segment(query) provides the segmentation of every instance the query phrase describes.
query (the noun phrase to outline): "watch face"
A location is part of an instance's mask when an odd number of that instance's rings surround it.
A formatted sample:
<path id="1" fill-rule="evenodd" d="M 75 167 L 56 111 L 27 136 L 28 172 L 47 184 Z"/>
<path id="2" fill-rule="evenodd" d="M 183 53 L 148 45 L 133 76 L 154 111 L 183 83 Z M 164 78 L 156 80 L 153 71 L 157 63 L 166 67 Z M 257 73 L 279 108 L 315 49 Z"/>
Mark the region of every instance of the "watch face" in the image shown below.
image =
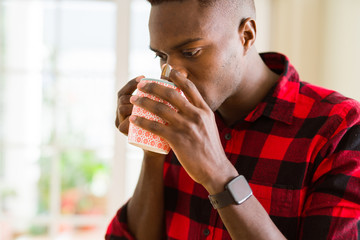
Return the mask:
<path id="1" fill-rule="evenodd" d="M 229 192 L 232 196 L 234 200 L 237 204 L 241 204 L 243 202 L 252 195 L 252 191 L 244 176 L 241 175 L 231 181 L 227 186 L 227 188 Z"/>

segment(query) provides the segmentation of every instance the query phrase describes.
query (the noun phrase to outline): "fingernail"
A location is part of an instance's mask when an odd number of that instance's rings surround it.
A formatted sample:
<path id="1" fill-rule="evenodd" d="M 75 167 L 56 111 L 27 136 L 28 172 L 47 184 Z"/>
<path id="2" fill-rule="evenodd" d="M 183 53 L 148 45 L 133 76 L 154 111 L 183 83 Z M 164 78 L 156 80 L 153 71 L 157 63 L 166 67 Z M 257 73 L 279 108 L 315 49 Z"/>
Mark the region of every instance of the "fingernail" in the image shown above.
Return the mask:
<path id="1" fill-rule="evenodd" d="M 136 121 L 136 116 L 132 115 L 129 117 L 129 121 L 132 122 Z"/>
<path id="2" fill-rule="evenodd" d="M 138 96 L 134 95 L 130 97 L 130 102 L 132 103 L 138 100 Z"/>
<path id="3" fill-rule="evenodd" d="M 146 82 L 142 81 L 140 81 L 138 85 L 138 88 L 143 88 L 146 84 Z"/>
<path id="4" fill-rule="evenodd" d="M 136 82 L 140 82 L 142 78 L 143 80 L 144 76 L 143 75 L 141 76 L 136 77 L 135 81 L 136 79 Z"/>
<path id="5" fill-rule="evenodd" d="M 162 66 L 161 78 L 163 78 L 168 79 L 170 75 L 172 68 L 169 64 L 168 65 L 167 63 Z"/>

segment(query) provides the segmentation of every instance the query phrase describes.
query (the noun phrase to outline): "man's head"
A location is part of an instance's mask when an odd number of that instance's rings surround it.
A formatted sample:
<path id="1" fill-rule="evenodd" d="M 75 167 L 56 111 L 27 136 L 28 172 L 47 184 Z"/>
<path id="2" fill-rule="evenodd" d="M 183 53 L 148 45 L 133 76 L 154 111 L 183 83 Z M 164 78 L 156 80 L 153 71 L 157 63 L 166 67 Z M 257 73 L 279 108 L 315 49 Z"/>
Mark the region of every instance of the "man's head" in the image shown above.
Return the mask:
<path id="1" fill-rule="evenodd" d="M 252 51 L 256 36 L 255 9 L 253 0 L 148 0 L 152 5 L 149 22 L 150 40 L 150 47 L 160 58 L 161 64 L 167 63 L 188 77 L 197 87 L 205 100 L 213 110 L 217 109 L 229 98 L 241 89 L 242 81 L 248 69 L 246 65 L 248 53 Z"/>

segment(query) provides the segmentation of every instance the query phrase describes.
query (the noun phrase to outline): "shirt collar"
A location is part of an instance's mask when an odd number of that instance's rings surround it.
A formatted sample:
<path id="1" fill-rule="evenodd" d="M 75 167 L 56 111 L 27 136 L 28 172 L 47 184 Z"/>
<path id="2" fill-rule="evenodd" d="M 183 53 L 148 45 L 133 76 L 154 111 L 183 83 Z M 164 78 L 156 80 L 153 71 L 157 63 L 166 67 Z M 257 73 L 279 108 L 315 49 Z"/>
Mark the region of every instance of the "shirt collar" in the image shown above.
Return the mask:
<path id="1" fill-rule="evenodd" d="M 258 104 L 256 108 L 246 116 L 244 120 L 249 122 L 253 122 L 257 120 L 262 115 L 278 121 L 285 122 L 283 123 L 291 124 L 293 120 L 293 114 L 295 107 L 296 100 L 299 92 L 300 84 L 299 80 L 299 76 L 297 72 L 294 67 L 290 64 L 289 60 L 286 56 L 276 53 L 262 53 L 261 56 L 266 65 L 274 72 L 280 75 L 278 82 L 272 88 L 262 102 Z"/>

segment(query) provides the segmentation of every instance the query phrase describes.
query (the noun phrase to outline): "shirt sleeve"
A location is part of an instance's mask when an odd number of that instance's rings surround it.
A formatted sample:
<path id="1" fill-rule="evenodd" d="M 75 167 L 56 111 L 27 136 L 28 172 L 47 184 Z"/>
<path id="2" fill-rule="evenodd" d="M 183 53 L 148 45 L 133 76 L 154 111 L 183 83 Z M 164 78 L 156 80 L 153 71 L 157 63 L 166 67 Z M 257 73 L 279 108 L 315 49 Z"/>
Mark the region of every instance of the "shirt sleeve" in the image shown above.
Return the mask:
<path id="1" fill-rule="evenodd" d="M 314 163 L 311 182 L 303 209 L 299 239 L 360 239 L 360 137 L 359 112 L 355 110 L 355 113 L 347 115 L 333 136 L 326 144 L 319 153 Z"/>
<path id="2" fill-rule="evenodd" d="M 135 240 L 135 239 L 130 232 L 128 228 L 127 221 L 127 208 L 128 204 L 126 203 L 123 207 L 119 209 L 115 216 L 110 223 L 107 229 L 107 231 L 105 236 L 105 240 Z"/>

